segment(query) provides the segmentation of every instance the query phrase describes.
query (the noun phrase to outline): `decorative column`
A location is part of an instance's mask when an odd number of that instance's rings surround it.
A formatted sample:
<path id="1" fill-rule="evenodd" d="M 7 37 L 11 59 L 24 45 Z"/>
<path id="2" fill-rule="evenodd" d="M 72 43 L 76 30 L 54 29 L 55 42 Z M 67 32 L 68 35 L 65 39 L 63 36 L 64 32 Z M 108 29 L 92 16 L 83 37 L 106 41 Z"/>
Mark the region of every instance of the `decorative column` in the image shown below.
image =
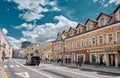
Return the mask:
<path id="1" fill-rule="evenodd" d="M 109 66 L 109 54 L 107 52 L 106 57 L 106 66 Z"/>
<path id="2" fill-rule="evenodd" d="M 119 53 L 115 54 L 115 67 L 118 67 L 118 54 Z"/>

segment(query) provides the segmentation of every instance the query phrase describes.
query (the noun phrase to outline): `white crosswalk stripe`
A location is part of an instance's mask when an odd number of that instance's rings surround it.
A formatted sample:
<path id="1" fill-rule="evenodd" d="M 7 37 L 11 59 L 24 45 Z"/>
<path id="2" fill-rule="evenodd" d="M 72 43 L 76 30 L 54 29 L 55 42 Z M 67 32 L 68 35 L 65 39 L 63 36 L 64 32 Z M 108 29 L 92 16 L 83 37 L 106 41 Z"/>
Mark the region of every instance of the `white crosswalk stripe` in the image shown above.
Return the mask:
<path id="1" fill-rule="evenodd" d="M 18 65 L 16 65 L 16 67 L 21 67 Z"/>
<path id="2" fill-rule="evenodd" d="M 4 65 L 4 68 L 7 68 L 7 65 Z"/>
<path id="3" fill-rule="evenodd" d="M 10 68 L 18 67 L 19 69 L 20 65 L 9 65 L 11 66 L 4 65 L 4 68 L 12 67 Z"/>
<path id="4" fill-rule="evenodd" d="M 11 65 L 9 66 L 12 68 L 15 66 Z"/>

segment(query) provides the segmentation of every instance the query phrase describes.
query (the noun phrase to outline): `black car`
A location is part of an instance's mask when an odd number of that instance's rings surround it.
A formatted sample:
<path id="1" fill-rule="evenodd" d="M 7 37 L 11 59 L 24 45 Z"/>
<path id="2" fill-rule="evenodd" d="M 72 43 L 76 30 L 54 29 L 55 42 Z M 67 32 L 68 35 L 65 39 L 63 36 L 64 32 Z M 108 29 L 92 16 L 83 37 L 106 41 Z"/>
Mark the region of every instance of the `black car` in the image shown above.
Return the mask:
<path id="1" fill-rule="evenodd" d="M 26 64 L 29 65 L 39 65 L 40 63 L 40 57 L 38 56 L 28 56 L 26 60 Z"/>

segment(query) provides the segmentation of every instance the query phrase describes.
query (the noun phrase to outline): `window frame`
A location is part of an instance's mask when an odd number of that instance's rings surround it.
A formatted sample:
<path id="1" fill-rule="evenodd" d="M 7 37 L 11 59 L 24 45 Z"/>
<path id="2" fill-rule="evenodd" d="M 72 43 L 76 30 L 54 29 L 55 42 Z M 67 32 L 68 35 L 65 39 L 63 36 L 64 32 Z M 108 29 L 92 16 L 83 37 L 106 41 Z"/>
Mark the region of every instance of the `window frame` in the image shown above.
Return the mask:
<path id="1" fill-rule="evenodd" d="M 115 42 L 114 41 L 114 37 L 113 33 L 108 33 L 107 36 L 107 41 L 108 43 Z M 110 42 L 109 39 L 109 34 L 112 34 L 112 41 Z"/>
<path id="2" fill-rule="evenodd" d="M 93 37 L 91 39 L 91 45 L 97 45 L 96 44 L 96 37 Z M 95 43 L 93 44 L 93 38 L 95 39 Z"/>
<path id="3" fill-rule="evenodd" d="M 88 30 L 92 30 L 92 24 L 90 23 L 88 23 Z"/>
<path id="4" fill-rule="evenodd" d="M 105 18 L 100 18 L 100 25 L 101 27 L 105 25 Z"/>
<path id="5" fill-rule="evenodd" d="M 99 35 L 98 38 L 98 44 L 103 44 L 104 43 L 103 36 L 104 35 Z M 102 37 L 102 43 L 100 43 L 100 37 Z"/>

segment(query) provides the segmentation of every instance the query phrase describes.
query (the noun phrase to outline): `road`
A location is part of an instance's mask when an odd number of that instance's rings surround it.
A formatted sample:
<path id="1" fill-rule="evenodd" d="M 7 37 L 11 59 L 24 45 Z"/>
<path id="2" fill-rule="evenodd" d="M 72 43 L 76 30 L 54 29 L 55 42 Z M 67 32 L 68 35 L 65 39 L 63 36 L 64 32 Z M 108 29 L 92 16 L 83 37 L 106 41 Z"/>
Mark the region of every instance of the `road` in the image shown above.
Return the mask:
<path id="1" fill-rule="evenodd" d="M 2 66 L 3 67 L 5 71 L 7 76 L 5 77 L 8 78 L 120 78 L 120 76 L 118 75 L 109 74 L 103 73 L 92 71 L 85 71 L 78 69 L 70 68 L 56 65 L 52 64 L 44 64 L 42 63 L 38 66 L 33 66 L 25 65 L 25 60 L 19 59 L 11 59 L 13 60 L 9 60 L 4 62 L 0 61 L 0 66 Z"/>

